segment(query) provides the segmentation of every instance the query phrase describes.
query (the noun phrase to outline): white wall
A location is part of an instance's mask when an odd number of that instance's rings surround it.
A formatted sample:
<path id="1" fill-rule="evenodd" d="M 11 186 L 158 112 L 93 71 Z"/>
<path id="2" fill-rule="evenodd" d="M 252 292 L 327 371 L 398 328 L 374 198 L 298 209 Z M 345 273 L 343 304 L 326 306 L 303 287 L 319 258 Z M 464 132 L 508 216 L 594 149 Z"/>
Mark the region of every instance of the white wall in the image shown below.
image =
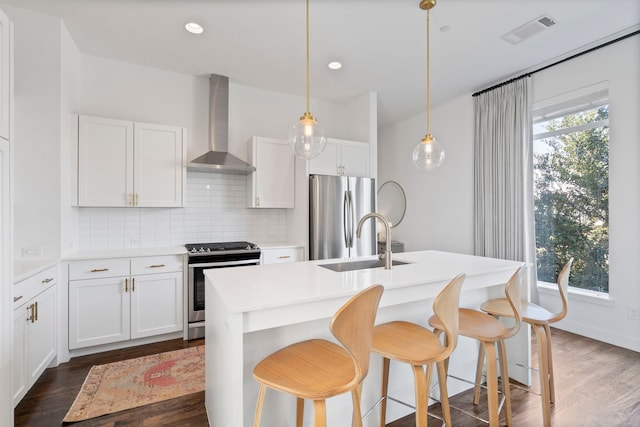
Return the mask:
<path id="1" fill-rule="evenodd" d="M 391 230 L 393 239 L 404 243 L 406 251 L 433 249 L 465 253 L 473 253 L 473 218 L 472 214 L 473 198 L 473 148 L 473 104 L 470 96 L 465 96 L 453 100 L 444 105 L 431 109 L 431 132 L 442 145 L 446 152 L 445 162 L 439 169 L 429 172 L 420 171 L 412 163 L 412 153 L 414 148 L 426 134 L 426 113 L 416 116 L 380 131 L 378 138 L 378 186 L 388 180 L 395 180 L 404 188 L 407 199 L 407 210 L 403 221 Z"/>
<path id="2" fill-rule="evenodd" d="M 640 284 L 634 267 L 640 257 L 640 222 L 637 215 L 640 210 L 640 169 L 636 166 L 640 160 L 638 137 L 640 133 L 640 79 L 640 36 L 631 38 L 533 75 L 534 101 L 554 96 L 601 81 L 609 80 L 610 109 L 610 294 L 612 300 L 604 302 L 571 294 L 568 318 L 556 325 L 564 329 L 640 352 L 640 321 L 627 319 L 627 306 L 640 307 Z M 407 194 L 407 213 L 402 223 L 392 230 L 393 238 L 404 242 L 406 250 L 437 249 L 468 253 L 473 253 L 473 98 L 470 94 L 431 109 L 432 133 L 445 148 L 447 157 L 443 166 L 432 172 L 421 172 L 412 165 L 411 151 L 426 131 L 425 114 L 416 116 L 381 131 L 379 135 L 379 181 L 396 180 L 404 187 Z M 539 302 L 552 308 L 558 305 L 557 296 L 541 293 Z"/>

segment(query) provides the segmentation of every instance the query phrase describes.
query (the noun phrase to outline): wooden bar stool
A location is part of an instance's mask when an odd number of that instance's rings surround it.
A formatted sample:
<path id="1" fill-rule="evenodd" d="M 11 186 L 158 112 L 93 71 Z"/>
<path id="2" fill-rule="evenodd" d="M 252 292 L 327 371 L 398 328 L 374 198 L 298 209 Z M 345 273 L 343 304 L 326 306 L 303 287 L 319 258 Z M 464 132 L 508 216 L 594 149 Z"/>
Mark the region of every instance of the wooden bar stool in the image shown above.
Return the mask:
<path id="1" fill-rule="evenodd" d="M 380 285 L 373 285 L 355 295 L 336 312 L 331 320 L 330 329 L 333 334 L 343 346 L 321 339 L 313 339 L 296 343 L 276 351 L 259 362 L 252 373 L 260 385 L 254 422 L 255 427 L 259 427 L 263 401 L 267 387 L 296 396 L 297 400 L 296 426 L 301 427 L 303 422 L 304 399 L 312 399 L 314 403 L 314 426 L 319 427 L 326 427 L 326 414 L 325 399 L 351 391 L 354 408 L 352 422 L 352 426 L 362 426 L 360 402 L 362 381 L 368 373 L 372 332 L 379 303 L 384 287 Z"/>
<path id="2" fill-rule="evenodd" d="M 473 403 L 479 405 L 480 385 L 484 363 L 486 354 L 487 390 L 489 421 L 491 427 L 499 427 L 499 413 L 500 409 L 498 385 L 497 362 L 495 347 L 497 343 L 502 383 L 502 389 L 505 405 L 505 416 L 507 425 L 512 426 L 512 417 L 506 349 L 504 340 L 516 334 L 520 327 L 520 315 L 521 307 L 520 296 L 521 274 L 523 268 L 521 266 L 511 277 L 505 287 L 506 300 L 510 310 L 511 315 L 516 320 L 511 328 L 505 326 L 496 318 L 483 312 L 466 308 L 459 308 L 459 335 L 475 339 L 480 341 L 480 346 L 475 381 Z M 429 324 L 434 328 L 434 332 L 439 336 L 445 328 L 442 321 L 436 314 L 429 319 Z"/>
<path id="3" fill-rule="evenodd" d="M 552 313 L 546 309 L 536 304 L 528 302 L 522 304 L 522 320 L 530 325 L 534 331 L 537 339 L 541 393 L 544 426 L 549 427 L 551 423 L 550 416 L 550 404 L 555 402 L 552 355 L 551 348 L 551 335 L 549 325 L 562 319 L 566 316 L 568 305 L 567 293 L 570 271 L 573 258 L 571 258 L 559 273 L 557 281 L 558 288 L 562 302 L 562 307 L 559 313 Z M 508 303 L 506 299 L 495 299 L 484 302 L 480 309 L 494 316 L 512 317 L 513 313 L 508 308 Z"/>
<path id="4" fill-rule="evenodd" d="M 394 321 L 376 326 L 373 332 L 372 351 L 383 356 L 381 419 L 381 427 L 385 426 L 387 395 L 390 359 L 411 365 L 414 374 L 416 407 L 416 427 L 427 427 L 429 385 L 433 370 L 433 363 L 437 364 L 437 369 L 442 399 L 442 407 L 443 417 L 447 426 L 452 426 L 451 422 L 446 385 L 446 376 L 444 362 L 449 356 L 457 344 L 458 330 L 458 309 L 460 289 L 466 276 L 462 274 L 455 277 L 439 294 L 433 302 L 433 311 L 443 320 L 443 327 L 447 337 L 447 345 L 442 345 L 435 334 L 423 326 L 414 323 L 403 321 Z M 424 369 L 427 365 L 426 374 Z"/>

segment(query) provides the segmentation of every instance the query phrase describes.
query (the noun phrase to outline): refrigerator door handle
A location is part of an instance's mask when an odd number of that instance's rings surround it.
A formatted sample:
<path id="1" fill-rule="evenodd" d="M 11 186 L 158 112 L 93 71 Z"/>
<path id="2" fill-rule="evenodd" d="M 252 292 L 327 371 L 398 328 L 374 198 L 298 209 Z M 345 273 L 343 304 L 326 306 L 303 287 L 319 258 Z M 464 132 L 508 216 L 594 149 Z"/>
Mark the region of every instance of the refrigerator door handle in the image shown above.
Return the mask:
<path id="1" fill-rule="evenodd" d="M 353 198 L 352 191 L 348 189 L 347 193 L 348 193 L 349 215 L 349 248 L 353 248 L 354 236 L 354 219 L 355 215 L 353 203 Z"/>
<path id="2" fill-rule="evenodd" d="M 345 242 L 345 245 L 348 249 L 350 246 L 350 232 L 348 228 L 348 221 L 347 221 L 349 214 L 349 202 L 348 193 L 349 192 L 345 191 L 343 201 L 343 230 Z"/>

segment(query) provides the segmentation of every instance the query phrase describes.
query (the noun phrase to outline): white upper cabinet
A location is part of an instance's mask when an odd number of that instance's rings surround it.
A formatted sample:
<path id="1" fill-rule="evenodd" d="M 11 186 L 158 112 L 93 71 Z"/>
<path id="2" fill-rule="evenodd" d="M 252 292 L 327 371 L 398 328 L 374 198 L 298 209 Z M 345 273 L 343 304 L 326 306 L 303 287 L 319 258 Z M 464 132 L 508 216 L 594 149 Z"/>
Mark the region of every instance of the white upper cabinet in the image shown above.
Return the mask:
<path id="1" fill-rule="evenodd" d="M 370 177 L 370 165 L 369 144 L 367 143 L 334 139 L 328 137 L 326 146 L 322 153 L 309 161 L 309 173 L 312 174 Z"/>
<path id="2" fill-rule="evenodd" d="M 12 45 L 11 40 L 12 34 L 11 23 L 9 19 L 4 13 L 0 12 L 0 137 L 9 140 L 10 125 L 11 91 L 11 77 L 12 68 L 11 64 L 12 58 Z"/>
<path id="3" fill-rule="evenodd" d="M 182 207 L 185 181 L 185 171 L 184 167 L 185 149 L 184 128 L 86 116 L 79 116 L 78 127 L 78 206 L 120 207 L 128 206 L 143 207 Z"/>
<path id="4" fill-rule="evenodd" d="M 256 167 L 256 171 L 247 176 L 247 207 L 256 208 L 294 208 L 294 195 L 295 159 L 290 150 L 288 141 L 261 137 L 253 137 L 248 143 L 248 161 Z"/>
<path id="5" fill-rule="evenodd" d="M 142 123 L 134 123 L 134 189 L 136 201 L 135 205 L 143 207 L 178 207 L 183 206 L 184 159 L 183 148 L 183 128 Z"/>

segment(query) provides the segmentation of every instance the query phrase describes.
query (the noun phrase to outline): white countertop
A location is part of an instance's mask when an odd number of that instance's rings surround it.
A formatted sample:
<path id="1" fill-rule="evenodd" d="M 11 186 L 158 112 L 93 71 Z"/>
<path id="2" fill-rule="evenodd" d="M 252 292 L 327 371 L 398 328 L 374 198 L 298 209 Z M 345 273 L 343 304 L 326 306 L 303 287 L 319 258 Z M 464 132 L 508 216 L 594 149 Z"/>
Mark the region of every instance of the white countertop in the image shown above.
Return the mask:
<path id="1" fill-rule="evenodd" d="M 179 255 L 188 254 L 184 246 L 176 246 L 174 247 L 140 248 L 118 249 L 92 250 L 80 250 L 64 256 L 61 260 L 64 261 L 74 261 L 92 259 L 115 258 L 125 258 L 150 256 Z"/>
<path id="2" fill-rule="evenodd" d="M 379 268 L 341 272 L 336 272 L 318 265 L 344 261 L 339 259 L 206 270 L 205 274 L 221 299 L 228 313 L 240 313 L 282 307 L 351 295 L 373 284 L 381 284 L 389 289 L 422 285 L 428 282 L 447 282 L 460 273 L 466 273 L 468 282 L 475 276 L 503 271 L 514 272 L 522 264 L 518 262 L 437 251 L 422 251 L 394 254 L 392 259 L 409 262 L 409 264 L 393 266 L 391 270 Z M 376 259 L 376 256 L 359 259 Z"/>

